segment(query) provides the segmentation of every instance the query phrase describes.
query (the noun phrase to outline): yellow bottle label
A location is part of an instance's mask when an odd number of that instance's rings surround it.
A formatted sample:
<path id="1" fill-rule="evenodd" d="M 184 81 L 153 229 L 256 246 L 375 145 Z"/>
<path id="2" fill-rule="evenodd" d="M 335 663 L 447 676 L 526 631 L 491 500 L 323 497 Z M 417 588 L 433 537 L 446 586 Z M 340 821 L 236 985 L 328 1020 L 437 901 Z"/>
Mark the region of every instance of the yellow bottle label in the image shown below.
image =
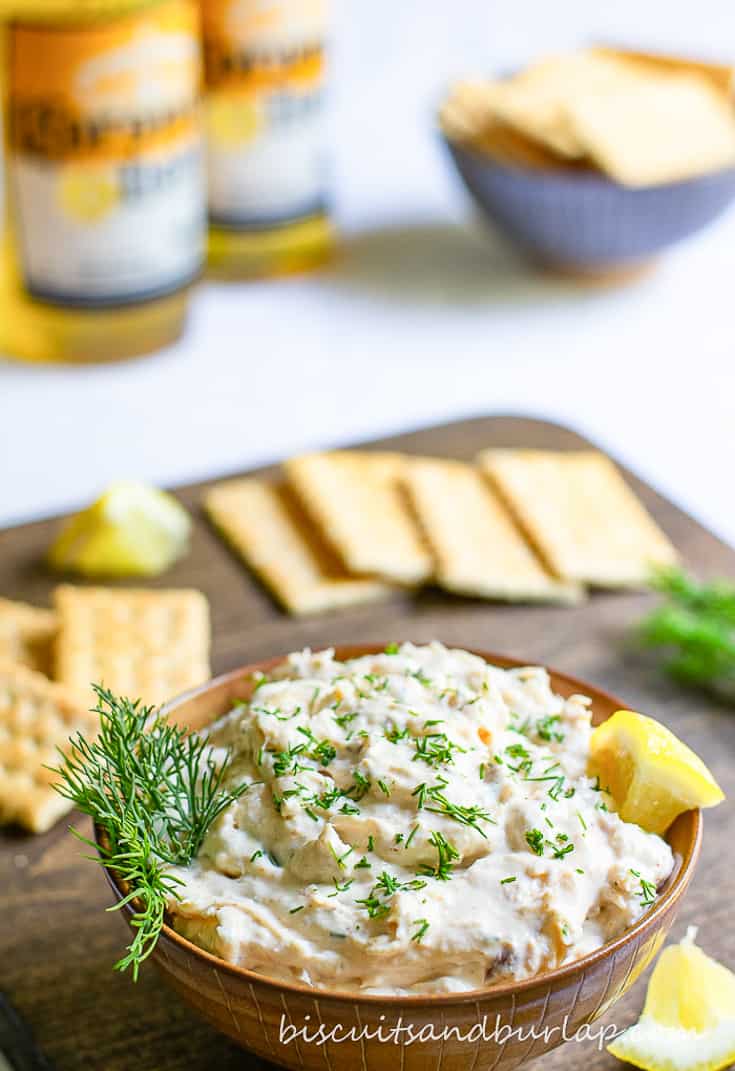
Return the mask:
<path id="1" fill-rule="evenodd" d="M 326 183 L 324 117 L 325 36 L 327 19 L 326 0 L 203 0 L 209 219 L 217 226 L 236 229 L 259 229 L 287 224 L 323 212 L 326 207 Z"/>
<path id="2" fill-rule="evenodd" d="M 19 261 L 28 291 L 36 298 L 70 306 L 94 307 L 146 301 L 182 287 L 200 271 L 204 244 L 202 151 L 198 111 L 199 68 L 198 13 L 194 0 L 169 0 L 137 14 L 109 22 L 80 25 L 11 24 L 8 36 L 9 181 Z"/>

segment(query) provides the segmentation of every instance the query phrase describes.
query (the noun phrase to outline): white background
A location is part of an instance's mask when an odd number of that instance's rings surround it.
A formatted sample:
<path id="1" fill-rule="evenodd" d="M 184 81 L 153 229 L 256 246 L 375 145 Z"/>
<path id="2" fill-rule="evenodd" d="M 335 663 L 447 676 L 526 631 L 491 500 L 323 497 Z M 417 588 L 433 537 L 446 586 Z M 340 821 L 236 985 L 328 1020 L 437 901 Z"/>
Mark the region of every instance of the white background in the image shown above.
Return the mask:
<path id="1" fill-rule="evenodd" d="M 337 0 L 333 140 L 341 253 L 330 270 L 319 275 L 245 285 L 204 285 L 193 302 L 190 329 L 181 344 L 151 359 L 91 368 L 30 367 L 0 362 L 0 524 L 41 516 L 88 500 L 115 477 L 140 477 L 167 484 L 229 472 L 309 447 L 332 445 L 463 415 L 497 411 L 529 412 L 569 422 L 602 443 L 727 538 L 735 541 L 732 483 L 735 433 L 735 211 L 701 237 L 670 254 L 652 276 L 622 289 L 592 289 L 533 275 L 508 251 L 479 229 L 432 130 L 432 107 L 451 75 L 514 65 L 541 52 L 599 38 L 721 56 L 735 55 L 735 8 L 730 0 L 618 0 L 613 4 L 566 0 Z"/>

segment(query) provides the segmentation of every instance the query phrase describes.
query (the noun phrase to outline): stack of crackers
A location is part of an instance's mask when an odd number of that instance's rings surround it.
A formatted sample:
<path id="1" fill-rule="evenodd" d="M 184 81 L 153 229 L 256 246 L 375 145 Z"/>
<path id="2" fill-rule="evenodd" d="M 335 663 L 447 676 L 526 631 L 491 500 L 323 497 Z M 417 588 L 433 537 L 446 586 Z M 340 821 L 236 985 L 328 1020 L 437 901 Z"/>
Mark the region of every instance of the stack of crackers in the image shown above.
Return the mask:
<path id="1" fill-rule="evenodd" d="M 62 585 L 55 590 L 53 611 L 0 598 L 0 822 L 16 822 L 32 832 L 45 832 L 71 805 L 53 790 L 54 775 L 47 767 L 56 765 L 71 736 L 81 731 L 88 739 L 97 732 L 98 716 L 88 708 L 96 704 L 90 683 L 101 683 L 115 693 L 155 706 L 208 678 L 210 633 L 208 603 L 202 594 L 193 590 L 140 590 Z"/>
<path id="2" fill-rule="evenodd" d="M 594 451 L 486 450 L 472 463 L 385 453 L 341 451 L 300 456 L 285 463 L 281 477 L 273 482 L 252 476 L 219 484 L 208 493 L 204 506 L 218 530 L 291 614 L 304 614 L 381 599 L 400 589 L 433 584 L 457 594 L 506 601 L 576 603 L 584 598 L 588 587 L 633 588 L 646 585 L 654 568 L 672 565 L 677 559 L 675 548 L 638 501 L 610 459 Z"/>
<path id="3" fill-rule="evenodd" d="M 609 48 L 593 48 L 571 54 L 545 58 L 506 79 L 465 81 L 455 84 L 440 111 L 440 122 L 447 137 L 489 155 L 503 163 L 526 168 L 595 170 L 628 187 L 643 187 L 674 182 L 735 166 L 735 112 L 733 105 L 734 67 Z"/>

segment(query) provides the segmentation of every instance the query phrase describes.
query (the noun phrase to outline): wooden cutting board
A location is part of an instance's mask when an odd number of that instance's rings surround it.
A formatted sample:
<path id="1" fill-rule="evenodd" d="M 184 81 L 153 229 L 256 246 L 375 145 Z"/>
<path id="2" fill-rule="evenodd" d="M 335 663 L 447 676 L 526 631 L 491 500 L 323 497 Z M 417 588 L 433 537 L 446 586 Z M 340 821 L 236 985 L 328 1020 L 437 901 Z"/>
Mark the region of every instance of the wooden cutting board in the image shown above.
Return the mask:
<path id="1" fill-rule="evenodd" d="M 672 685 L 625 643 L 630 628 L 652 602 L 648 595 L 600 594 L 580 608 L 506 607 L 454 597 L 435 591 L 396 596 L 391 602 L 298 621 L 285 617 L 208 526 L 200 510 L 205 483 L 181 489 L 179 496 L 195 515 L 192 553 L 163 578 L 162 586 L 190 585 L 204 590 L 212 605 L 214 633 L 213 666 L 215 673 L 307 645 L 436 638 L 457 646 L 484 648 L 550 665 L 587 679 L 623 698 L 626 704 L 664 720 L 700 753 L 730 796 L 735 792 L 735 711 Z M 0 832 L 0 987 L 32 1028 L 37 1041 L 58 1071 L 219 1071 L 257 1067 L 261 1064 L 198 1022 L 159 981 L 154 969 L 145 970 L 137 985 L 110 970 L 126 939 L 122 921 L 103 910 L 110 902 L 106 881 L 61 824 L 44 837 Z M 735 891 L 730 808 L 727 803 L 707 817 L 704 848 L 697 876 L 681 912 L 674 936 L 683 935 L 687 925 L 698 925 L 702 946 L 735 968 L 735 932 L 731 919 Z M 369 445 L 414 453 L 470 459 L 484 446 L 522 446 L 565 449 L 587 445 L 573 432 L 548 423 L 518 417 L 488 417 L 423 430 Z M 0 594 L 47 605 L 54 582 L 41 563 L 59 521 L 45 521 L 0 532 Z M 633 486 L 697 573 L 735 576 L 735 552 L 670 503 L 628 474 Z M 538 1061 L 551 1071 L 613 1068 L 617 1062 L 590 1042 L 569 1044 Z M 640 1010 L 645 982 L 640 981 L 604 1020 L 626 1026 Z"/>

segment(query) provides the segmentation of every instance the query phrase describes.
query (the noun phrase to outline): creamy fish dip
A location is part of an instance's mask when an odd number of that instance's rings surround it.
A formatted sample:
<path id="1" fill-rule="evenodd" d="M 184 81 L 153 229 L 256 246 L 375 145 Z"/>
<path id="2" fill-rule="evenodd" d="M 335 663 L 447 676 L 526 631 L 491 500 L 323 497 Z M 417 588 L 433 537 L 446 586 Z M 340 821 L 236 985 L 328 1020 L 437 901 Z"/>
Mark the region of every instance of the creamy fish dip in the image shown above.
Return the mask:
<path id="1" fill-rule="evenodd" d="M 392 994 L 459 991 L 530 976 L 582 956 L 620 934 L 647 910 L 675 864 L 668 843 L 613 814 L 608 794 L 586 774 L 590 728 L 590 701 L 582 695 L 564 699 L 554 693 L 544 668 L 500 669 L 469 653 L 434 644 L 390 647 L 383 653 L 338 662 L 331 651 L 294 653 L 269 677 L 258 680 L 254 694 L 212 725 L 208 736 L 216 757 L 232 752 L 229 785 L 252 785 L 215 821 L 193 865 L 174 871 L 181 880 L 180 901 L 171 903 L 175 928 L 200 946 L 229 961 L 272 977 L 320 987 Z"/>

